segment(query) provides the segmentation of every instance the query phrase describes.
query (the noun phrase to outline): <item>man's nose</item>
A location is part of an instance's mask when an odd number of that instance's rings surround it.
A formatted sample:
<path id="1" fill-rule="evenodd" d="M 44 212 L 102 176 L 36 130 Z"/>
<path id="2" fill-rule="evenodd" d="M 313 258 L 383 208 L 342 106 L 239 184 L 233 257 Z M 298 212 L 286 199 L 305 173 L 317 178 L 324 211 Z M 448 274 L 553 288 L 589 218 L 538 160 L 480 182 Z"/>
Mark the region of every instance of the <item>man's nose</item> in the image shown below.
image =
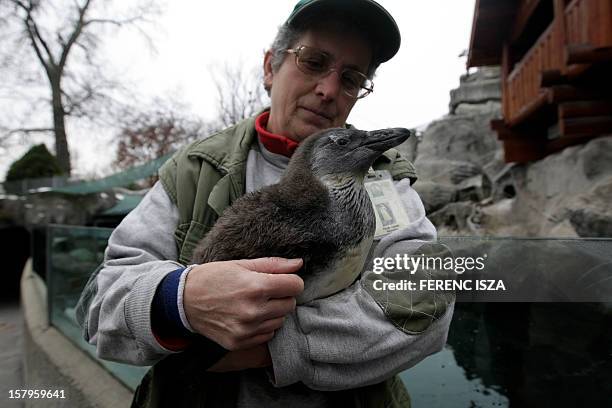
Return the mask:
<path id="1" fill-rule="evenodd" d="M 318 79 L 316 88 L 314 92 L 324 100 L 333 100 L 337 98 L 342 90 L 341 80 L 340 79 L 340 73 L 334 70 L 331 70 L 325 74 Z"/>

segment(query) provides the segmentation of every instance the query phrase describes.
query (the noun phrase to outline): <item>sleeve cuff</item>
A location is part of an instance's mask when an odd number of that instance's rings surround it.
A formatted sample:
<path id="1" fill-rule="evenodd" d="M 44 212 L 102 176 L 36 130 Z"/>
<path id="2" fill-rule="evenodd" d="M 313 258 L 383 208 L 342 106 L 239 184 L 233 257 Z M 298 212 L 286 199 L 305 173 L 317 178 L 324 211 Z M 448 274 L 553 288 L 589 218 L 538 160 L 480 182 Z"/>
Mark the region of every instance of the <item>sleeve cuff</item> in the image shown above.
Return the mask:
<path id="1" fill-rule="evenodd" d="M 178 311 L 182 325 L 188 330 L 193 333 L 196 333 L 188 321 L 184 308 L 183 300 L 184 290 L 186 280 L 188 273 L 192 270 L 195 265 L 189 265 L 181 274 L 178 286 L 177 293 L 177 302 Z"/>
<path id="2" fill-rule="evenodd" d="M 135 341 L 138 348 L 145 354 L 154 356 L 144 361 L 143 364 L 153 364 L 159 357 L 163 357 L 173 350 L 165 348 L 156 338 L 153 332 L 153 302 L 157 289 L 169 272 L 178 268 L 184 268 L 179 264 L 174 262 L 170 262 L 161 266 L 155 267 L 135 281 L 133 286 L 124 303 L 124 311 L 126 324 Z"/>
<path id="3" fill-rule="evenodd" d="M 182 292 L 184 285 L 184 276 L 185 268 L 180 268 L 167 274 L 157 287 L 151 307 L 151 312 L 152 330 L 155 337 L 159 344 L 168 350 L 177 351 L 184 349 L 190 344 L 189 338 L 192 334 L 192 331 L 188 330 L 183 323 L 181 312 L 185 315 L 182 306 Z"/>
<path id="4" fill-rule="evenodd" d="M 270 381 L 277 387 L 284 387 L 300 381 L 306 384 L 312 384 L 314 377 L 314 367 L 309 357 L 310 355 L 306 335 L 301 331 L 296 322 L 296 316 L 295 312 L 286 316 L 285 321 L 281 329 L 278 330 L 273 338 L 268 344 L 269 349 L 273 365 L 274 379 Z"/>

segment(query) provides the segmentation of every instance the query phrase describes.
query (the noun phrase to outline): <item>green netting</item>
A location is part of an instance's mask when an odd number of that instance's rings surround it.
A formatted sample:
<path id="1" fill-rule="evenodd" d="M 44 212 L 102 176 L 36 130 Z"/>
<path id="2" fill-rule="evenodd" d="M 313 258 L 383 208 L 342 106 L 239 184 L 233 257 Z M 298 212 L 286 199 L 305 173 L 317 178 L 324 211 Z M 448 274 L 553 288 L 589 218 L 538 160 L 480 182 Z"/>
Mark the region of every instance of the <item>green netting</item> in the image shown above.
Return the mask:
<path id="1" fill-rule="evenodd" d="M 109 216 L 114 215 L 124 215 L 128 213 L 132 210 L 139 204 L 143 197 L 142 195 L 125 195 L 123 199 L 122 199 L 113 207 L 101 213 L 103 215 Z"/>
<path id="2" fill-rule="evenodd" d="M 173 152 L 149 162 L 112 175 L 98 180 L 88 181 L 64 187 L 54 188 L 46 191 L 58 193 L 82 195 L 96 193 L 110 190 L 115 187 L 124 187 L 138 181 L 156 174 L 159 168 L 172 156 Z"/>

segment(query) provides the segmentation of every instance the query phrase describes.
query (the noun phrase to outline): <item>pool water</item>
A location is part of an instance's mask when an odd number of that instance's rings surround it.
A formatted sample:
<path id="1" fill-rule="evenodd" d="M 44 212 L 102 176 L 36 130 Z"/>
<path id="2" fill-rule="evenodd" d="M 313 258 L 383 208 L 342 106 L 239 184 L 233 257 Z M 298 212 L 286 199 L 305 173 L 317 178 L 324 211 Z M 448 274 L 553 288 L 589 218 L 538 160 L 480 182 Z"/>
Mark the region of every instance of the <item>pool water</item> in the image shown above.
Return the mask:
<path id="1" fill-rule="evenodd" d="M 612 407 L 612 304 L 594 303 L 457 303 L 445 349 L 401 374 L 411 395 L 413 407 L 443 408 L 448 407 Z"/>

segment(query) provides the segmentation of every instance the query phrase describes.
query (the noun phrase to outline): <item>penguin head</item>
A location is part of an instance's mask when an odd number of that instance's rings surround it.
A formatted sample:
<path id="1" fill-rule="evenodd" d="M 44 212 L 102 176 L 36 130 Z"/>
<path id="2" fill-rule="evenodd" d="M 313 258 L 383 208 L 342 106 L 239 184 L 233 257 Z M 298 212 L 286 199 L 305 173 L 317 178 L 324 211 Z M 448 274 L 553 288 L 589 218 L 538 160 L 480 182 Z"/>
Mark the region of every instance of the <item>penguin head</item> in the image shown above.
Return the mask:
<path id="1" fill-rule="evenodd" d="M 372 131 L 366 131 L 354 129 L 335 128 L 320 132 L 306 139 L 300 147 L 301 154 L 305 155 L 315 176 L 321 178 L 326 176 L 337 175 L 364 176 L 375 160 L 387 150 L 400 144 L 412 134 L 408 129 L 400 128 L 384 129 Z M 296 153 L 300 154 L 299 149 Z"/>

